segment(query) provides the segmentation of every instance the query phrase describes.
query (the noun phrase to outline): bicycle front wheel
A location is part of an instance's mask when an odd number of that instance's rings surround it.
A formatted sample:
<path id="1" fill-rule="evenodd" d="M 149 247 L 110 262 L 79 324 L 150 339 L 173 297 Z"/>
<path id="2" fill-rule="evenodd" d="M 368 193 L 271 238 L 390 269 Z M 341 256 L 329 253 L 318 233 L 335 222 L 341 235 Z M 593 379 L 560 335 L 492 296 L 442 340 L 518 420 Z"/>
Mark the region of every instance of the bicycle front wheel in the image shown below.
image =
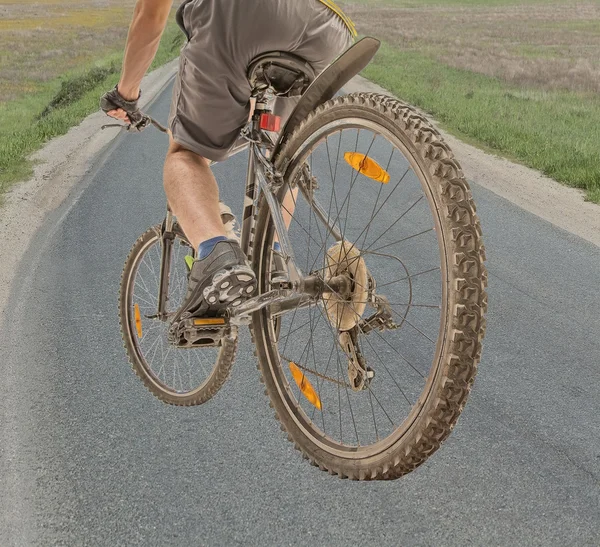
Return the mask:
<path id="1" fill-rule="evenodd" d="M 286 140 L 274 164 L 285 173 L 286 185 L 279 196 L 283 208 L 293 213 L 289 234 L 301 273 L 318 280 L 324 289 L 313 302 L 276 317 L 267 308 L 255 314 L 252 328 L 262 377 L 278 419 L 295 445 L 314 464 L 331 473 L 354 479 L 396 478 L 416 468 L 437 450 L 457 422 L 474 380 L 485 328 L 486 278 L 481 230 L 469 187 L 451 151 L 425 119 L 408 106 L 392 98 L 374 94 L 357 94 L 334 99 L 315 110 Z M 265 202 L 259 207 L 253 258 L 262 293 L 270 289 L 272 284 L 274 227 Z"/>
<path id="2" fill-rule="evenodd" d="M 194 256 L 194 251 L 180 229 L 175 228 L 171 256 L 167 257 L 169 265 L 165 317 L 157 315 L 162 255 L 161 240 L 161 226 L 157 225 L 140 236 L 133 246 L 126 261 L 122 275 L 119 299 L 119 315 L 124 346 L 134 371 L 151 393 L 166 403 L 181 406 L 199 405 L 207 401 L 216 394 L 228 377 L 234 360 L 237 347 L 237 335 L 223 336 L 217 344 L 199 348 L 178 348 L 171 345 L 168 339 L 170 320 L 183 301 L 186 293 L 188 270 L 185 258 Z"/>

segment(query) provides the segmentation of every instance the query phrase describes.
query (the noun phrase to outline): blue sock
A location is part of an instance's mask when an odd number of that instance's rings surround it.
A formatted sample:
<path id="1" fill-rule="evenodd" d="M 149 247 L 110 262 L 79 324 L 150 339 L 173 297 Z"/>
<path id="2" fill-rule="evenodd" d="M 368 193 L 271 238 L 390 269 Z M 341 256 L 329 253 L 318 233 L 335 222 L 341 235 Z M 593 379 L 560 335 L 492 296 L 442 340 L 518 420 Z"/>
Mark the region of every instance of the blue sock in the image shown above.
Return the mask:
<path id="1" fill-rule="evenodd" d="M 222 241 L 226 241 L 229 239 L 224 236 L 219 236 L 212 238 L 202 242 L 198 248 L 198 261 L 208 256 L 212 251 L 217 243 Z"/>
<path id="2" fill-rule="evenodd" d="M 274 242 L 273 245 L 273 250 L 276 252 L 281 252 L 281 246 L 279 242 Z"/>

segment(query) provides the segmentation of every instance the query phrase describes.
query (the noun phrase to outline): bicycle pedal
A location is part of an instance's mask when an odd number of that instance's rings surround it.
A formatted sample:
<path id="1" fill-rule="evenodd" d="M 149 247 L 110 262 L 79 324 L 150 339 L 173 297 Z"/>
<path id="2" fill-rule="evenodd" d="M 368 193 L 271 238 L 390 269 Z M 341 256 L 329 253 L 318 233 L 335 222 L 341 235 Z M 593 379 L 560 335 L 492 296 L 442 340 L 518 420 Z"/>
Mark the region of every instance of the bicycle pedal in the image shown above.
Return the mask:
<path id="1" fill-rule="evenodd" d="M 169 335 L 169 341 L 175 346 L 179 348 L 191 348 L 214 347 L 219 346 L 223 337 L 228 334 L 230 327 L 228 319 L 223 317 L 209 318 L 196 318 L 192 317 L 180 321 L 176 326 L 172 326 Z"/>

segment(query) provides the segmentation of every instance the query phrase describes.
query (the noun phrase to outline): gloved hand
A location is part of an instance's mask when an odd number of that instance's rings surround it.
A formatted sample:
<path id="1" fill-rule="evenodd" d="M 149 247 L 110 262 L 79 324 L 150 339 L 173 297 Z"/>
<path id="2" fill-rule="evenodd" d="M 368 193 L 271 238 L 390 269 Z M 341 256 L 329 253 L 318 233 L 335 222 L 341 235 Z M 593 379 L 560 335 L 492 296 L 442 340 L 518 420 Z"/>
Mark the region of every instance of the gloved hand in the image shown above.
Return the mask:
<path id="1" fill-rule="evenodd" d="M 135 128 L 139 125 L 143 125 L 139 122 L 145 122 L 145 118 L 138 108 L 138 101 L 141 96 L 141 92 L 137 100 L 127 100 L 122 97 L 118 91 L 117 86 L 103 95 L 100 100 L 100 106 L 103 111 L 108 114 L 119 109 L 123 110 L 127 116 L 123 121 L 127 121 Z M 110 114 L 117 119 L 123 119 L 122 117 Z M 144 127 L 148 124 L 147 123 L 143 123 Z M 141 126 L 140 130 L 144 128 Z"/>

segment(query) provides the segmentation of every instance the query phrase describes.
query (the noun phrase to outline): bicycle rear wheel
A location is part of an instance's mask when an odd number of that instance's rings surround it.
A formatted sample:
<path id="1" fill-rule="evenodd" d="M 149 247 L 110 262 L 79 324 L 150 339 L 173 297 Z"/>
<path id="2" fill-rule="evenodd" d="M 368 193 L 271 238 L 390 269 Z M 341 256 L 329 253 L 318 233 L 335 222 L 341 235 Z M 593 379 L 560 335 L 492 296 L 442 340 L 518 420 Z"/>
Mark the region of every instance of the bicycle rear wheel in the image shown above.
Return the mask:
<path id="1" fill-rule="evenodd" d="M 354 479 L 396 478 L 416 468 L 437 450 L 457 422 L 474 380 L 485 329 L 486 275 L 481 231 L 471 193 L 456 160 L 437 132 L 414 110 L 393 98 L 374 94 L 357 94 L 334 99 L 315 110 L 286 140 L 274 164 L 284 171 L 286 184 L 295 188 L 293 218 L 289 231 L 297 262 L 304 275 L 319 276 L 325 289 L 314 304 L 274 318 L 267 307 L 254 315 L 252 329 L 262 376 L 275 412 L 290 440 L 314 464 L 331 473 Z M 271 289 L 274 228 L 267 205 L 263 201 L 258 212 L 253 259 L 262 292 Z M 341 239 L 326 227 L 325 220 L 336 225 Z M 287 185 L 278 198 L 283 203 Z M 312 200 L 320 202 L 320 212 Z"/>

